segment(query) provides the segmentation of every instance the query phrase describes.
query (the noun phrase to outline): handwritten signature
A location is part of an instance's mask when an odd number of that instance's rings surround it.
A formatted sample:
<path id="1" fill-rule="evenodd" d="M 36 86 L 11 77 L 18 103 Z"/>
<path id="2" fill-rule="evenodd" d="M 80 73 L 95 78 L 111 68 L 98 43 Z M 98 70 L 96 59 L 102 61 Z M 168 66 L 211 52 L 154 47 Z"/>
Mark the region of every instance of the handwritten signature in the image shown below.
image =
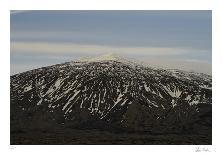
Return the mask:
<path id="1" fill-rule="evenodd" d="M 211 148 L 203 147 L 196 147 L 195 150 L 195 152 L 215 152 L 215 150 L 209 149 Z"/>

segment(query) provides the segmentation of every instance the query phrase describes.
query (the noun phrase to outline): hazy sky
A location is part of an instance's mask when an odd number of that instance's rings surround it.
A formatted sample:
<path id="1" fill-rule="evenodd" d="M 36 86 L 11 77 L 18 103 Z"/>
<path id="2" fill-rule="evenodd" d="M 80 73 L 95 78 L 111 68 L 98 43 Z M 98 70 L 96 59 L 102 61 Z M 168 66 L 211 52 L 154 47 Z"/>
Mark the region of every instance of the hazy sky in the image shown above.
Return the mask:
<path id="1" fill-rule="evenodd" d="M 79 59 L 80 57 L 93 56 L 110 53 L 116 53 L 120 55 L 140 60 L 154 65 L 200 72 L 211 74 L 212 54 L 212 30 L 211 19 L 212 21 L 211 11 L 11 11 L 11 75 L 21 72 L 40 67 L 64 62 Z"/>

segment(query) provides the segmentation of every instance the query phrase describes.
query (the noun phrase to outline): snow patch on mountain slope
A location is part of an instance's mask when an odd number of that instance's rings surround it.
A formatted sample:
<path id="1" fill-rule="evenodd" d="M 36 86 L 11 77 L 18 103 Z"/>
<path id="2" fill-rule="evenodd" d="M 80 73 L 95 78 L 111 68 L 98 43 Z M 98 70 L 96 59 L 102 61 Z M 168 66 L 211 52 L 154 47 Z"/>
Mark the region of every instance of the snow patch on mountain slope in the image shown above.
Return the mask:
<path id="1" fill-rule="evenodd" d="M 174 99 L 172 99 L 171 103 L 173 108 L 174 107 L 177 105 Z"/>
<path id="2" fill-rule="evenodd" d="M 32 89 L 32 85 L 27 86 L 29 87 L 25 87 L 24 92 L 27 92 L 31 90 Z"/>
<path id="3" fill-rule="evenodd" d="M 213 88 L 208 86 L 208 85 L 200 85 L 200 87 L 206 89 L 210 89 L 211 90 Z"/>
<path id="4" fill-rule="evenodd" d="M 163 86 L 166 91 L 167 91 L 170 96 L 175 98 L 179 98 L 182 92 L 182 90 L 181 92 L 178 88 L 177 90 L 175 86 L 173 90 L 173 91 L 169 88 L 167 86 Z"/>
<path id="5" fill-rule="evenodd" d="M 62 110 L 65 110 L 67 107 L 71 102 L 72 101 L 74 100 L 77 95 L 78 95 L 81 90 L 77 90 L 79 91 L 75 91 L 74 94 L 63 107 Z M 67 113 L 71 107 L 71 105 L 66 111 L 65 113 Z"/>
<path id="6" fill-rule="evenodd" d="M 43 100 L 42 98 L 38 101 L 37 105 L 41 105 L 41 104 Z"/>

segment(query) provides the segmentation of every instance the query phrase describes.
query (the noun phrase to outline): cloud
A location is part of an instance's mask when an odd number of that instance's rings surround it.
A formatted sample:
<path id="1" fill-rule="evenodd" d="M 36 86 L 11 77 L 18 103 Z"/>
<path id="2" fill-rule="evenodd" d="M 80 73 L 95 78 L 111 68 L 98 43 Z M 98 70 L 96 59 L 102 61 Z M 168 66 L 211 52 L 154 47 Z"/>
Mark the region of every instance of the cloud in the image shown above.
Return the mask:
<path id="1" fill-rule="evenodd" d="M 161 58 L 147 58 L 145 57 L 140 60 L 144 62 L 148 65 L 156 67 L 172 69 L 178 69 L 188 71 L 193 71 L 201 73 L 205 73 L 211 75 L 212 73 L 212 64 L 206 61 L 203 61 L 191 59 L 179 59 Z"/>
<path id="2" fill-rule="evenodd" d="M 166 47 L 131 47 L 125 46 L 118 47 L 114 46 L 82 44 L 69 43 L 59 42 L 31 42 L 11 41 L 11 74 L 13 74 L 43 66 L 46 66 L 73 60 L 79 59 L 80 57 L 91 56 L 95 56 L 110 53 L 114 53 L 131 58 L 137 59 L 153 66 L 176 69 L 175 68 L 184 70 L 201 72 L 211 74 L 211 63 L 204 60 L 196 59 L 190 59 L 184 56 L 190 55 L 191 58 L 193 54 L 194 55 L 199 55 L 200 53 L 206 51 L 199 51 L 195 49 L 172 48 Z"/>
<path id="3" fill-rule="evenodd" d="M 116 53 L 121 55 L 144 56 L 156 56 L 179 55 L 192 51 L 192 49 L 182 49 L 178 48 L 160 47 L 121 47 L 109 46 L 80 44 L 68 43 L 56 43 L 48 42 L 50 43 L 42 42 L 11 42 L 11 54 L 35 54 L 56 55 L 74 55 L 78 53 L 78 54 L 85 55 L 97 55 L 109 53 Z"/>

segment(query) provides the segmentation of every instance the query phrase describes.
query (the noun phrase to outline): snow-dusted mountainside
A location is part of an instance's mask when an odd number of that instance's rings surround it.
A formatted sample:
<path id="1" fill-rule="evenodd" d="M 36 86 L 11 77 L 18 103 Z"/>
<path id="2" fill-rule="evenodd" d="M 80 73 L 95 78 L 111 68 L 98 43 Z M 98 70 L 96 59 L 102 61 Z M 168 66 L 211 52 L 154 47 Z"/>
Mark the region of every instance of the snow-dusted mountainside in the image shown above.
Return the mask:
<path id="1" fill-rule="evenodd" d="M 184 131 L 197 132 L 202 131 L 207 133 L 211 128 L 212 81 L 211 76 L 204 74 L 174 70 L 157 69 L 141 65 L 118 56 L 113 56 L 108 55 L 97 58 L 87 58 L 76 61 L 41 68 L 14 75 L 10 77 L 11 122 L 34 122 L 37 120 L 44 120 L 56 122 L 58 124 L 76 127 L 84 126 L 85 127 L 93 127 L 98 128 L 111 125 L 110 126 L 128 130 L 154 132 L 180 132 Z"/>

